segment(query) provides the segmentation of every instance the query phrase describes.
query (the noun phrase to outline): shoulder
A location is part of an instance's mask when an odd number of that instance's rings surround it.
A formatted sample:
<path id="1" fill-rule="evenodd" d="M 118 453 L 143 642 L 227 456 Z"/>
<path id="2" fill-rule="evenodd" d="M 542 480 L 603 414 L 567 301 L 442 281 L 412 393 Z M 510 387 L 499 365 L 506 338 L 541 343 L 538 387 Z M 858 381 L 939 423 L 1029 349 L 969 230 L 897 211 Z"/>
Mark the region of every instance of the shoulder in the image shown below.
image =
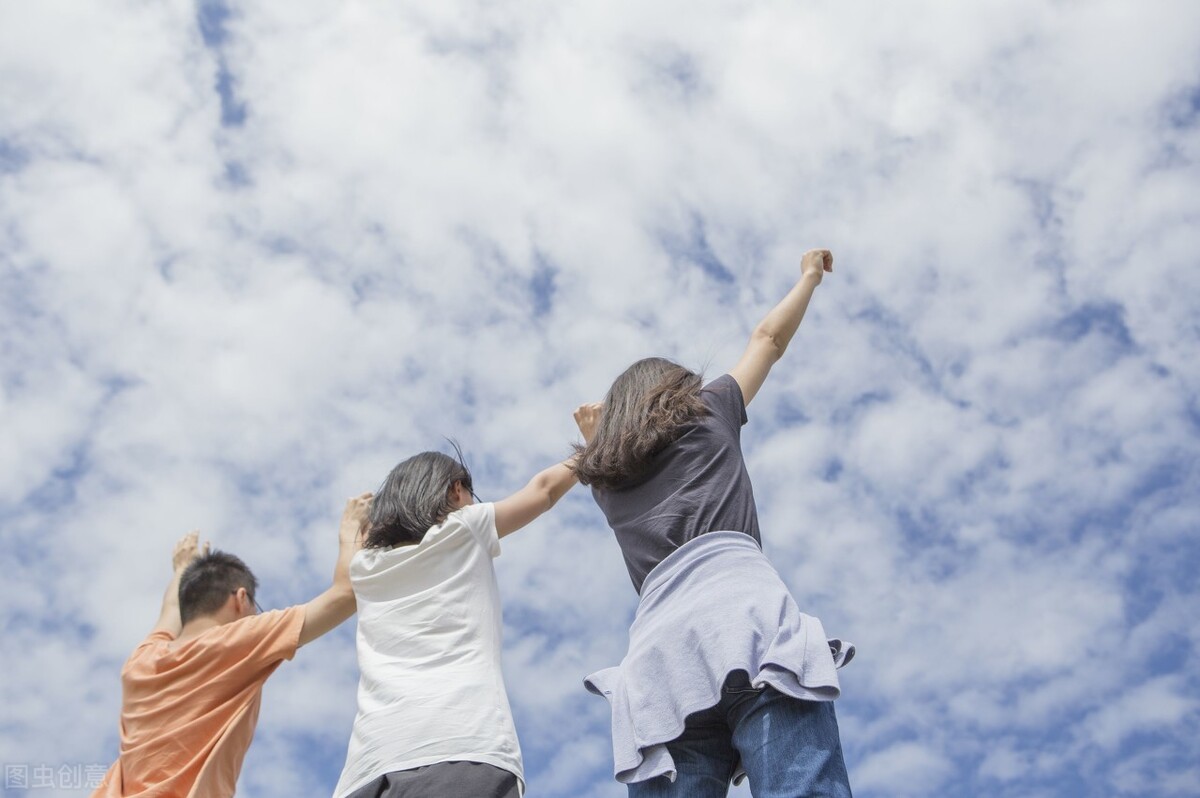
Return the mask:
<path id="1" fill-rule="evenodd" d="M 149 634 L 139 645 L 135 651 L 151 646 L 155 643 L 169 643 L 175 639 L 176 635 L 168 631 L 160 629 L 156 629 Z"/>
<path id="2" fill-rule="evenodd" d="M 299 647 L 306 616 L 306 605 L 295 605 L 284 609 L 271 610 L 214 627 L 175 650 L 180 666 L 184 661 L 205 662 L 205 668 L 219 668 L 233 679 L 249 679 L 260 673 L 262 668 L 292 658 Z"/>
<path id="3" fill-rule="evenodd" d="M 416 562 L 423 562 L 429 557 L 442 557 L 461 550 L 463 546 L 476 543 L 489 550 L 493 548 L 492 541 L 497 539 L 493 503 L 477 503 L 453 511 L 440 523 L 430 527 L 420 542 L 385 548 L 363 548 L 352 557 L 349 567 L 350 578 L 357 592 L 368 581 L 388 580 L 401 577 L 406 569 Z"/>
<path id="4" fill-rule="evenodd" d="M 452 522 L 467 528 L 480 545 L 494 557 L 499 556 L 499 540 L 495 520 L 495 507 L 493 502 L 480 502 L 463 507 L 453 512 L 447 519 L 445 526 L 449 526 Z"/>
<path id="5" fill-rule="evenodd" d="M 736 428 L 744 425 L 747 421 L 746 407 L 743 394 L 740 386 L 731 374 L 726 373 L 709 382 L 701 390 L 701 399 L 704 403 L 713 413 L 730 422 Z"/>
<path id="6" fill-rule="evenodd" d="M 451 513 L 447 520 L 454 518 L 465 525 L 474 527 L 490 523 L 494 526 L 495 511 L 493 502 L 480 502 L 464 506 Z"/>
<path id="7" fill-rule="evenodd" d="M 305 613 L 305 604 L 291 606 L 283 609 L 268 610 L 244 620 L 248 622 L 257 621 L 260 629 L 270 631 L 280 627 L 286 627 L 297 624 L 302 625 Z"/>
<path id="8" fill-rule="evenodd" d="M 734 393 L 741 396 L 741 390 L 736 380 L 731 374 L 726 373 L 715 378 L 704 385 L 701 390 L 702 395 L 707 394 L 710 398 L 721 399 L 725 399 Z"/>
<path id="9" fill-rule="evenodd" d="M 135 648 L 127 659 L 122 670 L 127 671 L 142 661 L 157 657 L 167 650 L 170 643 L 175 639 L 175 635 L 165 630 L 155 630 L 145 637 Z"/>
<path id="10" fill-rule="evenodd" d="M 286 635 L 294 629 L 297 635 L 304 622 L 305 612 L 305 605 L 295 605 L 284 609 L 270 610 L 215 627 L 196 639 L 216 646 L 231 647 L 242 645 L 252 645 L 265 638 L 273 637 L 281 634 Z"/>

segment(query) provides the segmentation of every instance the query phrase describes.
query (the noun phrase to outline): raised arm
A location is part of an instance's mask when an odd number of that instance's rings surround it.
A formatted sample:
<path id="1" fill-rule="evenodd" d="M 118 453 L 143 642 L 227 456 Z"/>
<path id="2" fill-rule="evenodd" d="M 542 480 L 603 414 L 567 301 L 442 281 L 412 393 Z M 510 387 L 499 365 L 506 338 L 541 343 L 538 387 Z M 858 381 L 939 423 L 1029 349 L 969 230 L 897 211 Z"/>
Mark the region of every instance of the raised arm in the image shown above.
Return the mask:
<path id="1" fill-rule="evenodd" d="M 503 537 L 525 526 L 553 507 L 577 481 L 573 467 L 575 456 L 536 474 L 525 487 L 508 497 L 495 503 L 495 520 L 498 536 Z M 585 440 L 590 440 L 590 435 L 594 433 L 596 420 L 599 414 L 599 405 L 582 405 L 575 412 L 575 418 L 584 434 Z"/>
<path id="2" fill-rule="evenodd" d="M 804 317 L 810 300 L 824 273 L 832 271 L 833 258 L 829 250 L 810 250 L 802 258 L 800 279 L 789 292 L 756 326 L 745 351 L 737 364 L 730 372 L 741 388 L 745 404 L 749 404 L 760 389 L 771 368 L 782 356 Z"/>
<path id="3" fill-rule="evenodd" d="M 339 528 L 339 553 L 331 586 L 321 594 L 304 605 L 305 615 L 298 645 L 303 646 L 335 628 L 351 616 L 357 609 L 349 574 L 350 561 L 361 547 L 372 499 L 372 493 L 364 493 L 347 501 Z"/>
<path id="4" fill-rule="evenodd" d="M 211 545 L 207 541 L 201 549 L 198 544 L 199 531 L 193 530 L 182 537 L 176 544 L 172 555 L 173 576 L 164 594 L 159 618 L 153 629 L 154 632 L 163 631 L 167 632 L 173 637 L 178 637 L 182 627 L 179 604 L 179 584 L 182 573 L 193 560 L 207 553 Z"/>
<path id="5" fill-rule="evenodd" d="M 578 481 L 571 466 L 573 458 L 541 471 L 535 475 L 528 484 L 507 498 L 497 501 L 494 505 L 497 534 L 501 538 L 522 528 L 553 507 L 557 502 Z"/>

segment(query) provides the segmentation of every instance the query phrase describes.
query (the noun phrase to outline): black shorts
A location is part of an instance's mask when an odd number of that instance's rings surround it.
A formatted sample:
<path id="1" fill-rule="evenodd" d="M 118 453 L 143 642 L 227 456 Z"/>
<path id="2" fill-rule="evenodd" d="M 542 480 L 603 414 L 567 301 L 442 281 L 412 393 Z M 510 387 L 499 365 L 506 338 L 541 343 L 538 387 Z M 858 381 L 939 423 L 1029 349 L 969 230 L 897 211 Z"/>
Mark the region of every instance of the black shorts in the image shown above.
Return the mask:
<path id="1" fill-rule="evenodd" d="M 488 764 L 454 760 L 402 771 L 391 772 L 375 779 L 351 793 L 347 798 L 519 798 L 519 785 L 517 777 L 508 771 Z"/>

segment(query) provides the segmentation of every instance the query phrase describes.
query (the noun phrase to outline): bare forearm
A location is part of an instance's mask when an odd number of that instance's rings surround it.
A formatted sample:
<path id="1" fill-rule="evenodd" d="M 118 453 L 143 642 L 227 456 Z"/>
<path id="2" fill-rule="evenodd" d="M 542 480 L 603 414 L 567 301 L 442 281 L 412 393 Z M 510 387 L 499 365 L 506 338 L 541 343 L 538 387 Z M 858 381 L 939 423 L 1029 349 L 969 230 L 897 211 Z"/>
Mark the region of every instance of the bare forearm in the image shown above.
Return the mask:
<path id="1" fill-rule="evenodd" d="M 176 544 L 172 558 L 173 575 L 164 595 L 158 621 L 155 626 L 155 631 L 166 631 L 176 637 L 182 629 L 179 601 L 179 585 L 183 573 L 194 560 L 208 554 L 211 545 L 206 542 L 202 549 L 199 545 L 199 530 L 193 530 L 182 537 Z"/>
<path id="2" fill-rule="evenodd" d="M 543 495 L 546 502 L 545 509 L 549 511 L 577 482 L 576 472 L 570 467 L 575 458 L 568 460 L 550 467 L 535 475 L 529 485 Z"/>
<path id="3" fill-rule="evenodd" d="M 339 549 L 332 580 L 331 589 L 346 591 L 352 592 L 349 570 L 351 561 L 356 553 L 360 550 L 360 528 L 357 520 L 347 521 L 343 520 L 342 526 L 339 532 Z"/>
<path id="4" fill-rule="evenodd" d="M 495 523 L 498 536 L 502 538 L 525 526 L 544 513 L 550 510 L 577 481 L 574 471 L 569 465 L 574 460 L 568 460 L 545 469 L 534 476 L 523 488 L 512 495 L 495 503 Z"/>
<path id="5" fill-rule="evenodd" d="M 809 250 L 802 258 L 800 279 L 780 302 L 757 325 L 741 358 L 730 372 L 741 389 L 745 403 L 749 405 L 758 392 L 774 364 L 781 358 L 803 319 L 812 296 L 824 273 L 832 271 L 832 254 L 827 250 Z"/>
<path id="6" fill-rule="evenodd" d="M 353 592 L 348 583 L 344 587 L 336 584 L 305 605 L 305 613 L 298 644 L 303 646 L 334 629 L 356 612 L 356 602 Z"/>
<path id="7" fill-rule="evenodd" d="M 174 574 L 164 593 L 162 604 L 162 612 L 164 615 L 173 611 L 177 618 L 179 613 L 179 589 L 181 572 L 177 570 Z"/>
<path id="8" fill-rule="evenodd" d="M 772 344 L 776 358 L 781 357 L 800 326 L 814 292 L 820 281 L 818 276 L 811 274 L 804 274 L 788 293 L 757 325 L 752 335 L 754 339 L 766 340 Z"/>
<path id="9" fill-rule="evenodd" d="M 338 557 L 335 566 L 331 587 L 339 589 L 351 590 L 351 584 L 349 572 L 350 563 L 359 546 L 344 540 L 340 542 Z"/>
<path id="10" fill-rule="evenodd" d="M 173 636 L 178 636 L 182 628 L 179 600 L 179 586 L 182 569 L 175 571 L 171 580 L 164 593 L 159 616 L 154 628 L 157 630 L 166 631 Z"/>

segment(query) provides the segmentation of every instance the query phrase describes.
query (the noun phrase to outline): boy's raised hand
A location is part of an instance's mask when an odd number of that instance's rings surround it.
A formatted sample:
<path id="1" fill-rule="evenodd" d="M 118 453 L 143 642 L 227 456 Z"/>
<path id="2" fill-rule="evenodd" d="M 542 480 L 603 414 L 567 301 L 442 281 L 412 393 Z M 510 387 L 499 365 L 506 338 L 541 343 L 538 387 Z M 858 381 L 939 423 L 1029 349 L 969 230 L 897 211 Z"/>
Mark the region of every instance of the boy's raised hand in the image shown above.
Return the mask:
<path id="1" fill-rule="evenodd" d="M 176 543 L 172 557 L 173 569 L 176 574 L 180 573 L 194 560 L 209 553 L 211 543 L 206 541 L 203 547 L 198 546 L 199 530 L 192 530 L 186 534 Z"/>

